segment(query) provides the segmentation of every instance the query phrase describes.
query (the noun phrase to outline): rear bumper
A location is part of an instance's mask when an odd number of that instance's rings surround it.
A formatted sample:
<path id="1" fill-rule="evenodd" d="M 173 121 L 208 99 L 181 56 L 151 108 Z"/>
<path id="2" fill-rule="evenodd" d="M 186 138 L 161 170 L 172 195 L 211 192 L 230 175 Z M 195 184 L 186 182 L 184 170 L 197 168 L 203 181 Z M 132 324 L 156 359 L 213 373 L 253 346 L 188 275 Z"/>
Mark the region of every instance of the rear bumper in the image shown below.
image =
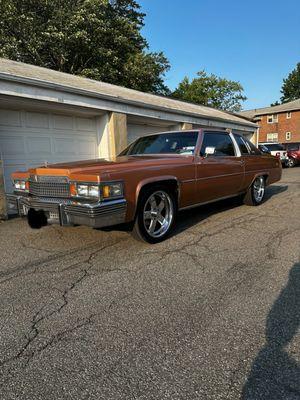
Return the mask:
<path id="1" fill-rule="evenodd" d="M 84 225 L 96 228 L 106 227 L 124 223 L 126 218 L 127 203 L 125 199 L 121 199 L 94 203 L 88 203 L 78 202 L 66 199 L 46 198 L 48 199 L 28 196 L 21 196 L 8 194 L 6 195 L 8 211 L 10 213 L 16 213 L 20 216 L 26 216 L 29 210 L 33 209 L 37 211 L 43 211 L 47 218 L 48 223 L 53 224 L 58 224 L 62 226 Z"/>

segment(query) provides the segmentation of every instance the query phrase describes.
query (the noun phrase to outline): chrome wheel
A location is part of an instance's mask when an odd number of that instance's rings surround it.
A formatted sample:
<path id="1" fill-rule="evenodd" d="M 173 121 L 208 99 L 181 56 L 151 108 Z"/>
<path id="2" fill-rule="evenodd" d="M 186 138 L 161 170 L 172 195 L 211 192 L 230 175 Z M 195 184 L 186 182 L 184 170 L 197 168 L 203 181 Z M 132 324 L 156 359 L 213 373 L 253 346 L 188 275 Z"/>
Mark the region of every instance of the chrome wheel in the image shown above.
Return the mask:
<path id="1" fill-rule="evenodd" d="M 145 204 L 143 212 L 143 220 L 144 226 L 148 234 L 153 238 L 159 238 L 163 236 L 169 229 L 172 223 L 174 215 L 174 208 L 172 200 L 168 193 L 160 190 L 153 193 L 148 199 Z"/>
<path id="2" fill-rule="evenodd" d="M 254 181 L 253 188 L 253 192 L 254 198 L 257 203 L 260 203 L 263 199 L 265 192 L 265 181 L 263 177 L 259 177 Z"/>

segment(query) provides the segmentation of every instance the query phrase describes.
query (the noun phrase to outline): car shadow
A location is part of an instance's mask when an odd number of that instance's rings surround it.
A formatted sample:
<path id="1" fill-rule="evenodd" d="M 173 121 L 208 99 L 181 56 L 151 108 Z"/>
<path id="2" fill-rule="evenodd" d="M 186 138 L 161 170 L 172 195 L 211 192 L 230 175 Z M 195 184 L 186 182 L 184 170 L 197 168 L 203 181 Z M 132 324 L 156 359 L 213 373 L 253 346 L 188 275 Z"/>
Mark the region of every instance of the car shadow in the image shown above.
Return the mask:
<path id="1" fill-rule="evenodd" d="M 300 263 L 296 263 L 290 271 L 288 283 L 274 303 L 268 315 L 266 323 L 266 344 L 259 352 L 252 366 L 251 371 L 244 386 L 241 398 L 243 400 L 292 400 L 300 398 L 300 365 L 298 361 L 291 356 L 292 350 L 288 353 L 287 348 L 299 330 L 300 324 Z M 299 361 L 299 350 L 296 355 Z"/>
<path id="2" fill-rule="evenodd" d="M 176 227 L 173 232 L 172 236 L 179 234 L 185 230 L 191 227 L 208 218 L 212 215 L 232 209 L 241 206 L 243 202 L 242 196 L 237 197 L 219 201 L 209 204 L 193 208 L 192 209 L 179 212 Z M 264 202 L 270 199 L 274 196 L 286 191 L 288 188 L 288 186 L 277 185 L 273 185 L 268 187 L 266 191 L 265 196 Z"/>
<path id="3" fill-rule="evenodd" d="M 288 185 L 270 185 L 272 186 L 268 186 L 266 190 L 264 201 L 266 201 L 268 200 L 275 195 L 277 195 L 288 190 Z"/>
<path id="4" fill-rule="evenodd" d="M 211 216 L 234 208 L 241 206 L 242 202 L 242 197 L 236 197 L 234 198 L 219 201 L 209 204 L 200 206 L 186 210 L 183 210 L 179 212 L 177 217 L 176 226 L 172 234 L 172 236 L 179 234 L 197 224 L 205 220 Z"/>

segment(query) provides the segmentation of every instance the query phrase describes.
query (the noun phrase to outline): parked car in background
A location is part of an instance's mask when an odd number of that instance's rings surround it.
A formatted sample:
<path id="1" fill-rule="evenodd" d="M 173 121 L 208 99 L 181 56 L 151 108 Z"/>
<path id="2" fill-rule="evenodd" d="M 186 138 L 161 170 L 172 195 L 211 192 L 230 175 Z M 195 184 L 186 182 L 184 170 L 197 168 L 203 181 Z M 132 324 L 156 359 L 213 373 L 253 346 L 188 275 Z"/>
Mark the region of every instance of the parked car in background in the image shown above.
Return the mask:
<path id="1" fill-rule="evenodd" d="M 135 238 L 152 243 L 160 242 L 168 236 L 175 223 L 177 211 L 227 198 L 243 195 L 245 204 L 256 206 L 262 203 L 267 186 L 281 179 L 282 167 L 277 157 L 262 153 L 249 141 L 238 134 L 229 133 L 224 130 L 203 129 L 199 130 L 168 132 L 141 137 L 129 146 L 114 161 L 98 160 L 91 160 L 50 165 L 12 174 L 15 191 L 14 195 L 7 195 L 9 208 L 17 211 L 20 216 L 26 216 L 31 228 L 40 228 L 49 223 L 55 223 L 63 226 L 82 225 L 99 228 L 128 222 L 132 227 Z"/>
<path id="2" fill-rule="evenodd" d="M 258 148 L 262 153 L 271 154 L 271 152 L 265 145 L 261 144 L 260 145 L 259 143 Z"/>
<path id="3" fill-rule="evenodd" d="M 287 166 L 291 168 L 292 167 L 297 166 L 295 165 L 300 164 L 300 143 L 287 143 L 283 145 L 285 148 L 287 152 L 288 157 Z"/>
<path id="4" fill-rule="evenodd" d="M 262 145 L 264 149 L 265 148 L 267 148 L 269 150 L 270 154 L 279 158 L 280 158 L 282 165 L 286 165 L 288 161 L 288 157 L 287 152 L 283 145 L 279 143 L 272 143 L 268 142 L 266 143 L 259 143 L 259 148 L 264 152 L 262 149 Z"/>

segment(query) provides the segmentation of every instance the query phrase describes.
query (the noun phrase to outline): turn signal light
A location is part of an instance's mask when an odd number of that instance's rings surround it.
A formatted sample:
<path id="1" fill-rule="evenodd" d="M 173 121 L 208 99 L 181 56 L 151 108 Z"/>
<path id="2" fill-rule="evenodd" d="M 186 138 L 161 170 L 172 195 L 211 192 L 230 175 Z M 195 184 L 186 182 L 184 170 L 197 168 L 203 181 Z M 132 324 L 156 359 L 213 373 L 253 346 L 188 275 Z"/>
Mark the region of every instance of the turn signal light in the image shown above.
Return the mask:
<path id="1" fill-rule="evenodd" d="M 123 184 L 120 182 L 116 182 L 114 183 L 110 183 L 102 185 L 102 196 L 104 199 L 115 198 L 121 198 L 123 195 Z"/>
<path id="2" fill-rule="evenodd" d="M 102 189 L 102 193 L 104 198 L 109 198 L 110 196 L 110 186 L 106 185 L 107 186 L 103 186 Z"/>
<path id="3" fill-rule="evenodd" d="M 76 184 L 72 183 L 70 185 L 70 194 L 73 196 L 77 196 L 77 193 Z"/>

